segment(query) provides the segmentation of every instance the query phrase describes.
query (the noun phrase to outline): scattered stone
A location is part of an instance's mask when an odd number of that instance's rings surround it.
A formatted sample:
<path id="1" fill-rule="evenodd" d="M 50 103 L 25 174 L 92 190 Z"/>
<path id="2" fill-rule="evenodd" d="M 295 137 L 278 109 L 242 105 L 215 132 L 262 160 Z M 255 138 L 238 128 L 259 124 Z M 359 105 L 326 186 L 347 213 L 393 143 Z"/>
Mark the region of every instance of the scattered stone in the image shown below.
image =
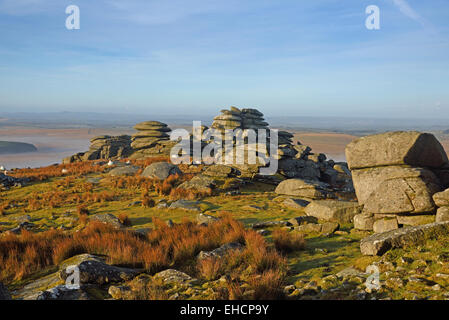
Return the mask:
<path id="1" fill-rule="evenodd" d="M 263 229 L 259 230 L 258 229 L 257 233 L 263 236 L 266 236 L 270 234 L 271 233 L 267 230 Z"/>
<path id="2" fill-rule="evenodd" d="M 233 175 L 237 175 L 239 174 L 238 170 L 226 165 L 216 164 L 208 167 L 203 173 L 204 175 L 209 176 L 222 178 L 226 178 L 231 176 Z"/>
<path id="3" fill-rule="evenodd" d="M 79 269 L 80 275 L 80 284 L 95 284 L 100 285 L 125 281 L 129 281 L 140 273 L 138 270 L 113 266 L 106 264 L 102 258 L 88 254 L 83 254 L 68 259 L 63 262 L 60 267 L 60 278 L 65 281 L 73 272 L 69 267 L 75 266 Z"/>
<path id="4" fill-rule="evenodd" d="M 225 244 L 218 248 L 211 251 L 202 251 L 198 254 L 198 258 L 199 260 L 203 260 L 209 258 L 221 258 L 225 256 L 230 251 L 235 250 L 239 250 L 243 247 L 240 243 L 234 242 L 232 243 Z"/>
<path id="5" fill-rule="evenodd" d="M 199 174 L 192 178 L 191 180 L 183 182 L 182 184 L 178 186 L 178 188 L 187 190 L 192 189 L 199 191 L 209 191 L 215 188 L 216 187 L 216 183 L 214 179 L 210 177 L 205 176 L 201 174 Z"/>
<path id="6" fill-rule="evenodd" d="M 135 166 L 121 166 L 115 168 L 110 171 L 109 170 L 109 175 L 112 176 L 132 176 L 136 175 L 140 168 Z"/>
<path id="7" fill-rule="evenodd" d="M 311 181 L 296 178 L 285 180 L 279 184 L 275 190 L 276 194 L 281 194 L 311 199 L 324 199 L 327 197 L 328 189 L 328 185 L 324 183 L 316 181 Z"/>
<path id="8" fill-rule="evenodd" d="M 123 225 L 118 217 L 117 217 L 112 214 L 97 214 L 95 215 L 90 217 L 91 221 L 98 221 L 103 223 L 108 224 L 117 228 L 121 228 L 124 226 Z"/>
<path id="9" fill-rule="evenodd" d="M 158 278 L 162 279 L 165 283 L 170 284 L 170 283 L 181 284 L 192 284 L 198 281 L 197 280 L 197 279 L 191 277 L 185 273 L 179 271 L 174 269 L 168 269 L 154 275 L 154 278 Z"/>
<path id="10" fill-rule="evenodd" d="M 218 218 L 207 214 L 201 213 L 197 215 L 197 220 L 198 224 L 203 224 L 207 225 L 210 223 L 216 222 L 220 219 Z"/>
<path id="11" fill-rule="evenodd" d="M 316 201 L 312 201 L 305 209 L 306 214 L 317 218 L 321 220 L 342 223 L 349 223 L 353 221 L 354 216 L 361 213 L 363 207 L 356 202 L 343 201 L 333 200 L 318 200 Z"/>
<path id="12" fill-rule="evenodd" d="M 167 178 L 171 175 L 179 174 L 180 175 L 182 174 L 181 170 L 175 165 L 167 162 L 158 162 L 150 164 L 148 167 L 146 167 L 142 174 L 143 177 L 153 178 L 161 180 L 165 180 Z"/>
<path id="13" fill-rule="evenodd" d="M 446 235 L 449 231 L 449 222 L 441 222 L 413 227 L 407 227 L 383 233 L 377 233 L 361 240 L 360 245 L 362 254 L 367 255 L 381 255 L 393 248 L 398 248 L 407 245 L 418 245 L 423 243 L 427 238 L 436 238 L 440 235 Z"/>
<path id="14" fill-rule="evenodd" d="M 289 225 L 289 223 L 285 221 L 266 221 L 262 222 L 254 223 L 252 226 L 253 229 L 261 229 L 273 227 L 285 227 Z"/>
<path id="15" fill-rule="evenodd" d="M 201 211 L 201 209 L 199 207 L 200 202 L 199 201 L 181 200 L 183 199 L 173 202 L 169 207 L 169 209 L 181 209 L 191 211 Z"/>
<path id="16" fill-rule="evenodd" d="M 316 217 L 310 216 L 301 216 L 293 218 L 289 220 L 288 219 L 288 223 L 293 226 L 298 226 L 310 223 L 318 223 L 318 219 Z"/>

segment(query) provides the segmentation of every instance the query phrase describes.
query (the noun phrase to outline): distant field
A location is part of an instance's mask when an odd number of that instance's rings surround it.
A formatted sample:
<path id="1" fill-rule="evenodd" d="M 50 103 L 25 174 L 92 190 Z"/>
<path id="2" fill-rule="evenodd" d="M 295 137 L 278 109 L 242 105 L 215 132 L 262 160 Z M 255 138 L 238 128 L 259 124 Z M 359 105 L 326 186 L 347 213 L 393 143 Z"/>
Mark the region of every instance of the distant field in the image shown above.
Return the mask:
<path id="1" fill-rule="evenodd" d="M 0 164 L 9 168 L 18 167 L 36 167 L 50 165 L 56 163 L 60 163 L 63 158 L 74 154 L 78 152 L 87 151 L 90 144 L 89 140 L 95 136 L 106 134 L 112 135 L 129 134 L 133 134 L 135 131 L 131 129 L 127 130 L 119 129 L 88 129 L 84 128 L 78 129 L 53 129 L 21 127 L 10 128 L 6 129 L 0 129 L 0 140 L 23 142 L 30 143 L 37 147 L 37 152 L 21 154 L 1 154 L 0 159 Z M 343 133 L 300 131 L 292 131 L 294 134 L 294 141 L 300 141 L 302 144 L 310 146 L 315 153 L 324 153 L 331 159 L 338 161 L 345 161 L 344 151 L 347 144 L 358 137 L 357 136 Z M 439 139 L 445 148 L 449 153 L 449 135 L 439 135 Z"/>
<path id="2" fill-rule="evenodd" d="M 28 143 L 18 142 L 4 141 L 0 141 L 0 154 L 15 154 L 20 153 L 33 152 L 37 151 L 37 148 L 33 145 Z"/>
<path id="3" fill-rule="evenodd" d="M 349 134 L 333 133 L 311 132 L 296 132 L 294 135 L 294 141 L 299 141 L 303 144 L 311 147 L 314 153 L 325 153 L 328 157 L 337 161 L 345 161 L 345 149 L 346 145 L 358 137 Z"/>

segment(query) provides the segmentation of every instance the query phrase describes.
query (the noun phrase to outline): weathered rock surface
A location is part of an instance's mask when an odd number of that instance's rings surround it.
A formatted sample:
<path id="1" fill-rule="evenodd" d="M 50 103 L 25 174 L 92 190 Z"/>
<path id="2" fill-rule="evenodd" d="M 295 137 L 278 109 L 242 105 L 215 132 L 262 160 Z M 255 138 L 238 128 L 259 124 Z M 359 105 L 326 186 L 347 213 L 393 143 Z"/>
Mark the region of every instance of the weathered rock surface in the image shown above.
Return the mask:
<path id="1" fill-rule="evenodd" d="M 444 222 L 449 221 L 449 207 L 442 207 L 438 209 L 437 212 L 435 220 L 437 222 Z"/>
<path id="2" fill-rule="evenodd" d="M 296 209 L 302 209 L 306 207 L 310 202 L 305 200 L 300 199 L 286 198 L 282 203 L 283 206 Z"/>
<path id="3" fill-rule="evenodd" d="M 9 292 L 5 286 L 0 281 L 0 300 L 11 300 L 11 296 Z"/>
<path id="4" fill-rule="evenodd" d="M 446 235 L 449 231 L 449 222 L 438 222 L 430 224 L 413 227 L 407 227 L 383 233 L 374 234 L 361 240 L 360 246 L 362 254 L 367 255 L 381 255 L 393 248 L 399 248 L 405 246 L 415 246 L 421 244 L 430 238 L 437 238 L 441 235 Z"/>
<path id="5" fill-rule="evenodd" d="M 369 213 L 363 213 L 355 216 L 354 217 L 354 228 L 359 230 L 368 231 L 372 231 L 375 220 L 374 215 Z"/>
<path id="6" fill-rule="evenodd" d="M 435 203 L 438 207 L 442 207 L 446 206 L 449 207 L 449 189 L 446 190 L 442 192 L 436 193 L 433 195 L 433 199 Z"/>
<path id="7" fill-rule="evenodd" d="M 112 159 L 125 158 L 132 154 L 133 151 L 131 147 L 131 137 L 126 135 L 116 136 L 109 136 L 105 135 L 103 136 L 98 136 L 91 139 L 91 144 L 90 148 L 87 152 L 81 153 L 76 154 L 70 157 L 63 159 L 63 163 L 70 163 L 89 160 L 107 159 Z"/>
<path id="8" fill-rule="evenodd" d="M 314 199 L 326 199 L 328 192 L 328 184 L 317 181 L 305 180 L 295 178 L 282 181 L 275 190 L 276 193 L 285 195 L 296 196 L 301 198 Z"/>
<path id="9" fill-rule="evenodd" d="M 132 176 L 136 175 L 140 168 L 135 166 L 121 166 L 113 169 L 107 173 L 111 176 Z"/>
<path id="10" fill-rule="evenodd" d="M 201 211 L 201 209 L 199 207 L 200 202 L 196 201 L 184 200 L 178 200 L 174 202 L 169 206 L 169 209 L 181 209 L 191 211 Z"/>
<path id="11" fill-rule="evenodd" d="M 140 272 L 134 269 L 117 267 L 106 264 L 102 258 L 87 254 L 82 254 L 64 261 L 61 265 L 60 275 L 61 279 L 65 281 L 69 275 L 73 273 L 73 270 L 67 270 L 68 267 L 75 266 L 79 269 L 80 280 L 80 284 L 94 284 L 101 285 L 109 283 L 114 283 L 128 281 L 135 277 Z"/>
<path id="12" fill-rule="evenodd" d="M 201 251 L 198 255 L 198 259 L 201 260 L 209 258 L 221 258 L 225 256 L 228 253 L 233 250 L 238 250 L 242 248 L 243 247 L 240 243 L 234 242 L 230 243 L 222 245 L 222 246 L 211 251 Z"/>
<path id="13" fill-rule="evenodd" d="M 293 226 L 298 226 L 311 223 L 318 223 L 318 219 L 316 217 L 310 216 L 298 216 L 300 217 L 295 217 L 288 220 L 288 223 Z"/>
<path id="14" fill-rule="evenodd" d="M 194 176 L 191 180 L 184 182 L 178 186 L 179 188 L 188 190 L 192 189 L 200 191 L 210 191 L 210 190 L 215 188 L 216 187 L 216 183 L 214 179 L 210 177 L 201 174 Z"/>
<path id="15" fill-rule="evenodd" d="M 162 279 L 165 283 L 187 284 L 191 284 L 197 282 L 197 279 L 193 278 L 187 274 L 174 269 L 169 269 L 162 271 L 154 275 L 154 278 L 158 278 Z"/>
<path id="16" fill-rule="evenodd" d="M 383 181 L 377 188 L 368 198 L 364 204 L 364 208 L 367 212 L 384 214 L 387 213 L 393 213 L 397 214 L 404 213 L 423 213 L 435 211 L 435 206 L 431 196 L 440 190 L 439 184 L 427 183 L 420 178 L 408 178 L 406 179 L 392 179 Z"/>
<path id="17" fill-rule="evenodd" d="M 390 219 L 385 218 L 384 219 L 380 219 L 375 221 L 373 225 L 373 229 L 375 233 L 381 233 L 386 232 L 400 228 L 399 227 L 398 222 L 396 218 L 388 218 Z"/>
<path id="18" fill-rule="evenodd" d="M 211 215 L 203 214 L 205 213 L 201 213 L 199 214 L 198 214 L 196 219 L 197 219 L 198 224 L 207 224 L 215 222 L 219 220 L 220 219 Z"/>
<path id="19" fill-rule="evenodd" d="M 13 187 L 21 187 L 23 186 L 27 183 L 27 179 L 16 178 L 11 176 L 6 175 L 2 172 L 0 172 L 0 187 L 8 188 Z"/>
<path id="20" fill-rule="evenodd" d="M 361 213 L 362 207 L 356 202 L 343 201 L 333 200 L 319 200 L 313 201 L 305 208 L 306 215 L 315 217 L 320 220 L 336 222 L 341 223 L 349 223 L 353 221 L 354 216 Z"/>
<path id="21" fill-rule="evenodd" d="M 410 132 L 399 131 L 397 132 L 390 132 L 362 137 L 350 143 L 346 148 L 346 157 L 350 169 L 358 169 L 382 166 L 401 165 L 407 165 L 419 167 L 424 167 L 439 168 L 449 163 L 445 150 L 433 134 L 410 131 Z"/>
<path id="22" fill-rule="evenodd" d="M 409 192 L 409 187 L 402 185 L 409 182 L 415 184 L 424 184 L 432 186 L 432 190 L 435 189 L 435 185 L 439 185 L 439 181 L 433 172 L 424 168 L 418 168 L 395 166 L 386 166 L 388 167 L 371 168 L 359 170 L 353 170 L 352 173 L 353 182 L 357 198 L 360 204 L 365 204 L 368 199 L 373 193 L 377 193 L 377 189 L 387 180 L 392 180 L 396 182 L 388 182 L 391 184 L 399 184 L 401 192 Z"/>
<path id="23" fill-rule="evenodd" d="M 121 228 L 124 226 L 123 225 L 119 219 L 120 218 L 118 218 L 112 214 L 98 214 L 90 217 L 91 221 L 98 221 L 103 223 L 108 224 L 117 228 Z"/>
<path id="24" fill-rule="evenodd" d="M 164 180 L 170 176 L 171 175 L 179 174 L 180 175 L 182 174 L 181 170 L 175 165 L 167 162 L 156 162 L 158 163 L 153 163 L 146 167 L 142 174 L 142 176 L 150 178 L 156 178 L 154 179 Z"/>

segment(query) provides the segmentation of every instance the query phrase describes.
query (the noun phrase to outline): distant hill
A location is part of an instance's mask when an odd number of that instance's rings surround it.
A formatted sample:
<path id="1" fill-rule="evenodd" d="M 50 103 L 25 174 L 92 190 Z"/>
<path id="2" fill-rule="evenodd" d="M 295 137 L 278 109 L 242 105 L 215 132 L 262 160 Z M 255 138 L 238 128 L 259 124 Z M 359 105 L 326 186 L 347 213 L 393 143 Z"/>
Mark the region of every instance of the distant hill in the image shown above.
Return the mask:
<path id="1" fill-rule="evenodd" d="M 449 134 L 449 129 L 444 131 L 443 130 L 443 134 Z"/>
<path id="2" fill-rule="evenodd" d="M 37 151 L 37 148 L 33 145 L 28 143 L 18 142 L 0 141 L 0 154 L 12 154 L 29 152 L 33 152 Z"/>

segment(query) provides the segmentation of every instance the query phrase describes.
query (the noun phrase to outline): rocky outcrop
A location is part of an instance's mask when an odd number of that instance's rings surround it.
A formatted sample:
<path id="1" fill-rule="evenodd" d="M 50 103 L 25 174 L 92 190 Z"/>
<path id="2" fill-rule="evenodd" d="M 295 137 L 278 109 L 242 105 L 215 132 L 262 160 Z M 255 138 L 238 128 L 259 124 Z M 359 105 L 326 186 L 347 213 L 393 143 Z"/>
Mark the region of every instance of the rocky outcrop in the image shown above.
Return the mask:
<path id="1" fill-rule="evenodd" d="M 325 154 L 313 154 L 311 148 L 299 143 L 293 144 L 293 134 L 286 131 L 278 131 L 277 147 L 274 143 L 276 142 L 270 134 L 268 123 L 263 119 L 264 115 L 259 111 L 255 109 L 240 109 L 232 107 L 228 110 L 222 110 L 220 115 L 214 118 L 212 128 L 222 131 L 240 129 L 243 131 L 250 129 L 254 130 L 258 139 L 258 144 L 254 145 L 249 143 L 247 138 L 245 138 L 243 147 L 244 151 L 239 156 L 236 150 L 234 160 L 233 166 L 240 170 L 243 176 L 253 177 L 256 176 L 260 168 L 266 166 L 271 158 L 278 160 L 278 173 L 287 178 L 298 178 L 306 180 L 313 180 L 322 181 L 350 192 L 353 191 L 350 172 L 348 169 L 342 169 L 343 164 L 336 165 L 332 160 L 327 161 Z M 256 159 L 256 163 L 249 163 L 248 156 L 251 152 L 255 152 Z M 266 141 L 259 141 L 260 134 L 259 130 L 264 133 Z M 223 160 L 223 154 L 217 154 L 217 160 Z M 242 147 L 234 141 L 234 148 Z"/>
<path id="2" fill-rule="evenodd" d="M 132 141 L 131 146 L 133 149 L 133 153 L 130 158 L 135 159 L 143 158 L 153 156 L 168 156 L 172 147 L 176 145 L 178 141 L 170 141 L 169 133 L 171 130 L 166 124 L 158 121 L 145 121 L 134 126 L 134 129 L 138 131 L 131 138 Z"/>
<path id="3" fill-rule="evenodd" d="M 358 201 L 364 208 L 364 216 L 357 217 L 355 227 L 365 230 L 372 225 L 378 231 L 401 227 L 403 225 L 412 225 L 429 222 L 428 214 L 434 214 L 436 209 L 435 203 L 432 197 L 435 193 L 439 192 L 444 184 L 440 178 L 449 164 L 447 156 L 443 148 L 436 138 L 430 134 L 415 132 L 389 132 L 386 133 L 363 137 L 352 142 L 346 147 L 346 155 L 349 167 L 352 171 L 353 182 Z M 375 224 L 376 220 L 385 219 L 384 215 L 390 215 L 387 221 L 383 220 Z M 414 217 L 407 220 L 406 216 Z"/>
<path id="4" fill-rule="evenodd" d="M 98 136 L 91 139 L 91 144 L 89 150 L 86 152 L 76 154 L 67 158 L 63 159 L 63 163 L 65 164 L 82 161 L 93 160 L 105 159 L 105 160 L 126 158 L 131 155 L 133 151 L 131 147 L 131 137 L 127 135 L 113 136 L 104 135 L 102 136 Z"/>
<path id="5" fill-rule="evenodd" d="M 17 178 L 7 175 L 3 174 L 5 173 L 0 173 L 0 187 L 7 188 L 16 187 L 20 187 L 24 186 L 27 182 L 27 180 L 25 179 Z"/>
<path id="6" fill-rule="evenodd" d="M 406 246 L 415 246 L 424 243 L 427 239 L 434 238 L 438 238 L 439 236 L 446 235 L 449 231 L 449 222 L 441 222 L 412 227 L 408 227 L 394 230 L 382 233 L 377 233 L 361 240 L 360 246 L 362 254 L 367 255 L 381 255 L 393 248 L 400 248 Z"/>
<path id="7" fill-rule="evenodd" d="M 153 163 L 146 167 L 142 174 L 143 177 L 151 178 L 160 180 L 164 180 L 166 179 L 171 175 L 175 175 L 177 174 L 181 176 L 182 172 L 176 165 L 166 162 L 156 162 L 158 163 Z"/>

